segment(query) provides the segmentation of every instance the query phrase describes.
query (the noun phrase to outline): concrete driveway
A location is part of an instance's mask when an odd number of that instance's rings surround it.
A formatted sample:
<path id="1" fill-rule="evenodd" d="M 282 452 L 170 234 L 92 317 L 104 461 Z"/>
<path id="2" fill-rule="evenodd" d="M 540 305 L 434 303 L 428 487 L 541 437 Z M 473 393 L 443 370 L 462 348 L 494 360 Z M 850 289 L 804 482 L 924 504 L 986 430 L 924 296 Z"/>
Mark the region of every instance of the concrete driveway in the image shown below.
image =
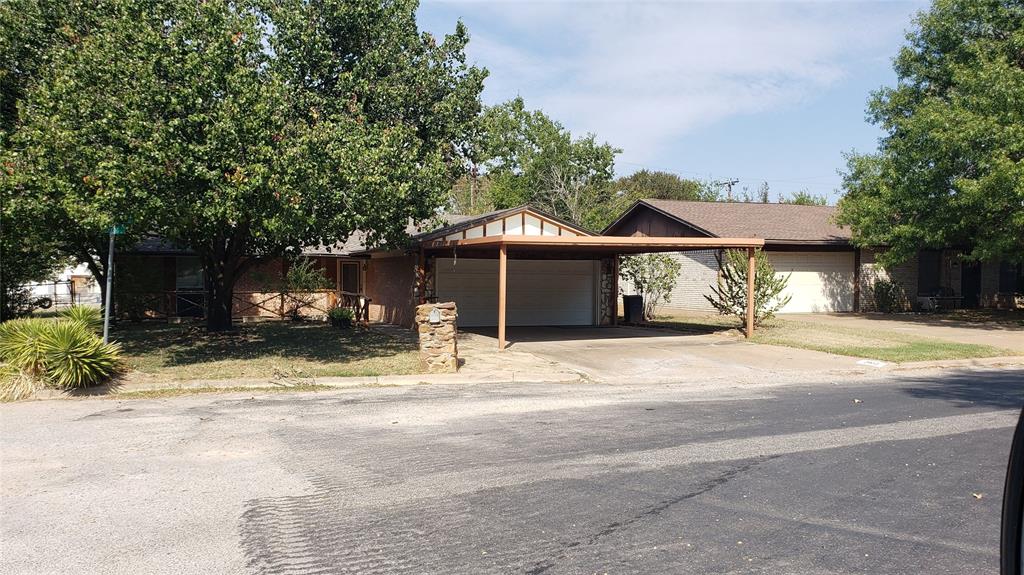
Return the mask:
<path id="1" fill-rule="evenodd" d="M 848 372 L 866 370 L 858 359 L 808 350 L 749 343 L 738 337 L 711 334 L 697 335 L 652 328 L 608 327 L 524 327 L 508 329 L 507 336 L 510 343 L 506 352 L 497 354 L 494 329 L 466 329 L 460 336 L 461 353 L 466 357 L 466 367 L 492 359 L 533 357 L 555 369 L 571 369 L 582 373 L 592 380 L 611 383 L 634 382 L 657 383 L 685 379 L 715 379 L 732 378 L 739 381 L 758 382 L 773 374 L 821 374 L 827 372 Z"/>

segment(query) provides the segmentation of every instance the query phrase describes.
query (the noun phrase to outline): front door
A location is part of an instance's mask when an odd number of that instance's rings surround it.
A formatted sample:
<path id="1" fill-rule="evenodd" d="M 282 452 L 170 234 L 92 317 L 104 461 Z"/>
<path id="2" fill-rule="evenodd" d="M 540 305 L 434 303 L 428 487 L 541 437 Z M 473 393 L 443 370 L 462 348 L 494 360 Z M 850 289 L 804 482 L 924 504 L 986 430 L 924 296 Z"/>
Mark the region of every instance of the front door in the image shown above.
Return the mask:
<path id="1" fill-rule="evenodd" d="M 961 294 L 963 298 L 963 306 L 966 308 L 977 308 L 980 304 L 981 280 L 981 265 L 977 262 L 963 262 L 961 274 Z"/>

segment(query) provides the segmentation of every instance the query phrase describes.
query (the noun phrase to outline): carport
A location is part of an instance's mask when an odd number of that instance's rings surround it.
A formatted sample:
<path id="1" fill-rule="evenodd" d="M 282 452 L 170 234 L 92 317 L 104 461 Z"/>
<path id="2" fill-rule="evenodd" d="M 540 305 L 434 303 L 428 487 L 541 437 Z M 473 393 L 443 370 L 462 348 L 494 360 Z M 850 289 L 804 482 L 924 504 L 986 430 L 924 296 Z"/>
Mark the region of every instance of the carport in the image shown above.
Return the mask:
<path id="1" fill-rule="evenodd" d="M 421 243 L 418 276 L 425 279 L 428 275 L 423 266 L 425 262 L 434 258 L 446 258 L 453 262 L 464 260 L 497 260 L 497 284 L 496 303 L 498 342 L 499 349 L 506 348 L 506 327 L 509 323 L 509 261 L 560 262 L 557 267 L 564 268 L 570 267 L 567 262 L 578 260 L 611 261 L 611 269 L 600 271 L 601 278 L 608 278 L 609 285 L 600 286 L 593 291 L 602 309 L 610 310 L 610 325 L 615 325 L 618 294 L 618 262 L 620 256 L 645 253 L 716 249 L 746 249 L 748 254 L 748 271 L 747 302 L 753 302 L 755 255 L 755 249 L 764 246 L 764 240 L 756 238 L 652 237 L 583 236 L 579 235 L 513 235 L 502 234 L 481 237 L 443 238 Z M 746 338 L 753 335 L 753 305 L 747 305 Z M 568 272 L 559 269 L 559 282 L 572 275 Z M 544 273 L 541 267 L 529 273 Z M 419 293 L 425 293 L 425 286 L 420 286 Z M 489 267 L 480 273 L 489 274 Z"/>

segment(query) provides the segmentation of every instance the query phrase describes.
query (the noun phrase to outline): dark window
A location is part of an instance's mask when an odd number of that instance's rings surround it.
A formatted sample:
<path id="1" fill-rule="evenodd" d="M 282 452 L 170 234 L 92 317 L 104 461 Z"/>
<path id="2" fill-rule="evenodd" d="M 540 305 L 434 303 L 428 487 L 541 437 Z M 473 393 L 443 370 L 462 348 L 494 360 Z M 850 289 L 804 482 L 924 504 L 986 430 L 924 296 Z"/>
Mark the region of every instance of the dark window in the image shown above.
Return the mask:
<path id="1" fill-rule="evenodd" d="M 349 263 L 342 263 L 342 279 L 341 286 L 342 292 L 357 294 L 362 292 L 360 263 L 355 262 Z"/>
<path id="2" fill-rule="evenodd" d="M 919 252 L 918 261 L 918 296 L 929 296 L 938 295 L 940 288 L 941 252 L 937 251 L 928 250 Z"/>
<path id="3" fill-rule="evenodd" d="M 1004 261 L 1000 263 L 999 278 L 999 293 L 1024 293 L 1024 265 Z"/>
<path id="4" fill-rule="evenodd" d="M 196 257 L 177 257 L 176 262 L 175 287 L 177 291 L 175 299 L 175 313 L 181 317 L 203 317 L 205 305 L 205 296 L 203 292 L 204 284 L 204 274 L 200 260 Z"/>
<path id="5" fill-rule="evenodd" d="M 179 290 L 201 290 L 204 286 L 204 278 L 202 265 L 198 257 L 178 257 L 176 260 L 176 288 Z"/>

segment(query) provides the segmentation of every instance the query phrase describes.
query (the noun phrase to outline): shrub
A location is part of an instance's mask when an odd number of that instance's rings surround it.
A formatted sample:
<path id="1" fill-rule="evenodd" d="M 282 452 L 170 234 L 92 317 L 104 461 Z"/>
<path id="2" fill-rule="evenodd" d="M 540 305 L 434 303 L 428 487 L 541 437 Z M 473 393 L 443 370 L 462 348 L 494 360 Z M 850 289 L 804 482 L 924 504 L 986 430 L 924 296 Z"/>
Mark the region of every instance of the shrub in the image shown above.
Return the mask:
<path id="1" fill-rule="evenodd" d="M 85 324 L 76 320 L 60 319 L 56 321 L 32 318 L 8 321 L 0 325 L 0 399 L 15 399 L 23 397 L 37 387 L 49 386 L 64 390 L 100 384 L 112 377 L 120 368 L 120 346 L 113 344 L 105 344 L 100 337 Z"/>
<path id="2" fill-rule="evenodd" d="M 734 315 L 742 319 L 746 325 L 748 261 L 748 256 L 744 250 L 726 250 L 724 259 L 720 259 L 721 275 L 717 286 L 711 286 L 712 294 L 703 296 L 723 315 Z M 791 296 L 780 296 L 788 283 L 790 275 L 779 276 L 762 250 L 755 250 L 754 326 L 761 325 L 764 321 L 772 318 L 776 312 L 789 303 Z"/>
<path id="3" fill-rule="evenodd" d="M 352 309 L 347 307 L 334 307 L 328 311 L 328 318 L 331 324 L 337 327 L 349 327 L 353 322 L 355 315 Z"/>
<path id="4" fill-rule="evenodd" d="M 299 258 L 291 262 L 285 278 L 285 293 L 289 296 L 287 305 L 286 314 L 295 319 L 300 319 L 302 309 L 311 305 L 316 301 L 318 296 L 317 291 L 331 287 L 330 282 L 321 270 L 317 268 L 314 260 L 309 258 Z"/>
<path id="5" fill-rule="evenodd" d="M 26 376 L 37 379 L 42 377 L 45 369 L 45 356 L 40 343 L 41 335 L 54 324 L 51 320 L 32 318 L 27 318 L 8 321 L 0 325 L 0 361 L 11 366 Z"/>
<path id="6" fill-rule="evenodd" d="M 875 280 L 872 287 L 875 304 L 878 311 L 885 313 L 892 313 L 906 309 L 906 295 L 901 285 L 894 281 L 884 278 L 880 278 Z"/>
<path id="7" fill-rule="evenodd" d="M 39 346 L 43 352 L 46 380 L 55 387 L 65 390 L 96 385 L 110 378 L 118 370 L 120 347 L 116 344 L 106 344 L 83 324 L 72 321 L 59 321 L 52 324 L 51 328 L 43 331 L 39 339 Z"/>
<path id="8" fill-rule="evenodd" d="M 670 294 L 675 285 L 681 269 L 681 263 L 669 255 L 660 253 L 625 256 L 620 264 L 620 276 L 630 282 L 635 290 L 644 297 L 644 317 L 650 319 L 661 304 L 670 301 Z"/>
<path id="9" fill-rule="evenodd" d="M 0 363 L 0 402 L 6 402 L 15 401 L 26 398 L 42 386 L 39 379 L 31 377 L 9 364 L 4 363 Z"/>
<path id="10" fill-rule="evenodd" d="M 68 321 L 77 322 L 81 324 L 89 330 L 97 332 L 101 330 L 103 322 L 101 313 L 99 308 L 80 305 L 74 305 L 63 310 L 59 313 L 58 317 Z"/>

